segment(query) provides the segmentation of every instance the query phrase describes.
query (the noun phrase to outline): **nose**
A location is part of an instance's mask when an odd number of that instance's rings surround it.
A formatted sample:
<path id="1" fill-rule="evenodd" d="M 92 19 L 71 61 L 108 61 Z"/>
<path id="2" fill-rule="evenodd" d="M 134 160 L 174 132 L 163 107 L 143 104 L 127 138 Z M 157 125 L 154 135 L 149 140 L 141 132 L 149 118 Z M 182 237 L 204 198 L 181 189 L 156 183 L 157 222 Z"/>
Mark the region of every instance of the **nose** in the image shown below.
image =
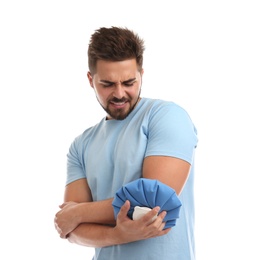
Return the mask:
<path id="1" fill-rule="evenodd" d="M 120 99 L 124 97 L 125 92 L 123 86 L 120 84 L 116 84 L 114 90 L 113 96 L 118 99 Z"/>

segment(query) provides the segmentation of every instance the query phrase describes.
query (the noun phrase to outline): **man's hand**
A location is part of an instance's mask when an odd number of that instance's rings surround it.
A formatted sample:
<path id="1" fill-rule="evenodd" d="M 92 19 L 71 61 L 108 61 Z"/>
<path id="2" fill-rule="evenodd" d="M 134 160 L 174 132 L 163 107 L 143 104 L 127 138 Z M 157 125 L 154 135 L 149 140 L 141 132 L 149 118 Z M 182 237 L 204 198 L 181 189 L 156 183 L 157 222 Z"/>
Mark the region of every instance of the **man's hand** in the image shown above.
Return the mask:
<path id="1" fill-rule="evenodd" d="M 66 238 L 70 232 L 74 230 L 80 223 L 78 211 L 78 207 L 79 203 L 73 202 L 69 201 L 71 202 L 66 202 L 59 206 L 61 210 L 56 213 L 54 221 L 55 227 L 61 238 Z"/>
<path id="2" fill-rule="evenodd" d="M 127 200 L 120 210 L 118 214 L 115 229 L 116 235 L 121 243 L 127 243 L 131 242 L 150 238 L 164 235 L 169 232 L 171 228 L 163 230 L 165 226 L 165 222 L 162 222 L 166 215 L 166 212 L 164 211 L 159 214 L 157 218 L 153 222 L 152 220 L 158 213 L 160 209 L 159 207 L 156 207 L 139 219 L 137 220 L 131 220 L 127 215 L 130 208 L 130 202 Z"/>

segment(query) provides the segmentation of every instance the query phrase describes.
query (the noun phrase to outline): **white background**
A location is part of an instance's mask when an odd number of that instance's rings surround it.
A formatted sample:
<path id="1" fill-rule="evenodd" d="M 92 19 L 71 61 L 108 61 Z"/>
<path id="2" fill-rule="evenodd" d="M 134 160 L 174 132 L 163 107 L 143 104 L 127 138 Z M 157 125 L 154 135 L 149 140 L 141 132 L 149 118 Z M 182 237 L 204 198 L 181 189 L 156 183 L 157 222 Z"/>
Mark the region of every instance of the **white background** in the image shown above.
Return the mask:
<path id="1" fill-rule="evenodd" d="M 75 137 L 88 127 L 98 122 L 105 115 L 94 96 L 86 78 L 87 66 L 87 48 L 90 35 L 99 27 L 118 26 L 125 26 L 137 32 L 145 40 L 146 48 L 144 59 L 144 73 L 142 96 L 172 100 L 185 107 L 191 116 L 198 130 L 199 140 L 196 156 L 196 228 L 197 260 L 232 259 L 254 259 L 253 242 L 254 224 L 253 201 L 254 197 L 253 184 L 254 129 L 253 125 L 254 49 L 254 11 L 251 1 L 226 1 L 222 0 L 206 1 L 140 1 L 136 0 L 122 1 L 117 0 L 85 1 L 48 0 L 40 1 L 17 1 L 8 0 L 0 2 L 0 113 L 1 117 L 0 138 L 1 210 L 0 217 L 1 231 L 0 236 L 1 242 L 0 259 L 91 259 L 93 249 L 73 245 L 59 238 L 53 224 L 54 215 L 62 201 L 65 181 L 65 172 L 66 155 L 70 144 Z"/>

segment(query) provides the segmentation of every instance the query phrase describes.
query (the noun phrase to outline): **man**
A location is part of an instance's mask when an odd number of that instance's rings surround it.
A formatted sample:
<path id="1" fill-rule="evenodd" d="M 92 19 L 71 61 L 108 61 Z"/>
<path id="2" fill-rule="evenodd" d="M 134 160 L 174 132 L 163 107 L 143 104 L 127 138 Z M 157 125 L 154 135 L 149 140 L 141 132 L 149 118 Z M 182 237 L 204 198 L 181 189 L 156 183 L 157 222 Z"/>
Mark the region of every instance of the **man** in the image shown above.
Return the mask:
<path id="1" fill-rule="evenodd" d="M 143 61 L 144 41 L 132 31 L 126 28 L 111 27 L 98 29 L 91 37 L 88 50 L 89 71 L 87 75 L 90 85 L 94 90 L 97 99 L 107 115 L 98 124 L 88 129 L 75 139 L 71 145 L 68 155 L 67 172 L 67 184 L 65 190 L 64 201 L 55 217 L 55 226 L 61 238 L 65 238 L 74 243 L 95 248 L 94 259 L 119 260 L 129 259 L 187 260 L 195 259 L 194 232 L 193 164 L 194 160 L 194 153 L 197 142 L 196 130 L 190 118 L 185 110 L 173 102 L 144 98 L 140 97 L 143 73 Z M 157 180 L 173 189 L 179 197 L 182 204 L 180 215 L 175 226 L 171 228 L 165 228 L 165 222 L 166 210 L 160 211 L 161 205 L 157 205 L 143 217 L 137 220 L 130 219 L 127 215 L 131 205 L 128 199 L 123 205 L 115 221 L 112 203 L 117 191 L 124 185 L 140 178 Z M 152 223 L 150 220 L 159 215 Z"/>

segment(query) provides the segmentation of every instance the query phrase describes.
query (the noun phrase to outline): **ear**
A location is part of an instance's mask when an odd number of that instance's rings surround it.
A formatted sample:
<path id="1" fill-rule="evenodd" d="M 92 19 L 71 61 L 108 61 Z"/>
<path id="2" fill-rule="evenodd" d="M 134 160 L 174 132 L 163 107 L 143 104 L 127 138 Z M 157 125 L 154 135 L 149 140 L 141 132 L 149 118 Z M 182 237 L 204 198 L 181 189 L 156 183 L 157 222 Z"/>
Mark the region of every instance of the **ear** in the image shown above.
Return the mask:
<path id="1" fill-rule="evenodd" d="M 144 73 L 144 69 L 142 69 L 140 73 L 141 77 L 141 87 L 142 85 L 142 78 Z"/>
<path id="2" fill-rule="evenodd" d="M 91 74 L 89 70 L 87 73 L 87 78 L 88 76 L 89 83 L 92 88 L 94 87 L 93 84 L 93 79 Z"/>

